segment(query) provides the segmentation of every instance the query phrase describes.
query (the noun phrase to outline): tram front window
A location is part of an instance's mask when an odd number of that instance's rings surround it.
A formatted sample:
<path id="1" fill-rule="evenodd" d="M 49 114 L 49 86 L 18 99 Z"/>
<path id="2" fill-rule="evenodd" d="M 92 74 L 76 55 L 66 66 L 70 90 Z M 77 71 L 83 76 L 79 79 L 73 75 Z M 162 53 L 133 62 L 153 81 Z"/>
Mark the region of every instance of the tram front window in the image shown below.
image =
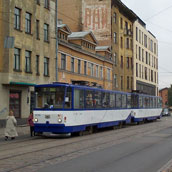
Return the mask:
<path id="1" fill-rule="evenodd" d="M 70 107 L 71 97 L 71 95 L 67 94 L 70 96 L 65 98 L 64 99 L 65 95 L 65 87 L 60 86 L 58 87 L 54 87 L 50 88 L 52 87 L 40 88 L 36 88 L 36 108 L 53 109 L 62 109 L 63 107 L 66 103 L 66 100 Z M 65 99 L 65 104 L 64 102 Z"/>

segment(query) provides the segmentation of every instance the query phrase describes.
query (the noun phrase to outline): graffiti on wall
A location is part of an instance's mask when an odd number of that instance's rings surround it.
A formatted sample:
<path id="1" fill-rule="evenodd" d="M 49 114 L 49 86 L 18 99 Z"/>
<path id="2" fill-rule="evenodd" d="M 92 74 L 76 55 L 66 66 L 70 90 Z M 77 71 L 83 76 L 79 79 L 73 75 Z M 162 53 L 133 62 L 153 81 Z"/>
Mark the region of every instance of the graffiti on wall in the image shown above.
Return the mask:
<path id="1" fill-rule="evenodd" d="M 0 115 L 3 115 L 7 110 L 7 108 L 2 108 L 4 109 L 0 110 Z"/>
<path id="2" fill-rule="evenodd" d="M 106 3 L 101 3 L 106 1 L 102 1 L 100 4 L 100 1 L 95 0 L 95 1 L 88 0 L 84 0 L 83 7 L 83 18 L 84 30 L 89 30 L 93 31 L 94 35 L 95 35 L 97 40 L 111 39 L 108 37 L 104 37 L 104 35 L 110 35 L 111 33 L 111 6 L 109 2 L 108 4 L 108 0 Z"/>

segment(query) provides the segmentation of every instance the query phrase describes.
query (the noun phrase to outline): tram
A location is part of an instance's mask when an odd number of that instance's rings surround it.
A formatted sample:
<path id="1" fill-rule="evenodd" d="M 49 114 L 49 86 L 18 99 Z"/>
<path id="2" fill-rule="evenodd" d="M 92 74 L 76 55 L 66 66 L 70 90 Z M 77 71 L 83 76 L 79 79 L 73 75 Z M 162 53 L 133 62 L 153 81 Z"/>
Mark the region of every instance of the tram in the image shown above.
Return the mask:
<path id="1" fill-rule="evenodd" d="M 149 121 L 155 120 L 161 117 L 162 105 L 162 101 L 160 97 L 146 95 L 142 94 L 134 93 L 129 93 L 116 91 L 104 90 L 104 89 L 86 86 L 61 83 L 51 83 L 53 84 L 37 85 L 35 87 L 35 97 L 36 101 L 34 111 L 34 128 L 35 132 L 46 132 L 59 134 L 70 133 L 77 133 L 85 131 L 90 131 L 94 128 L 98 129 L 100 128 L 111 127 L 117 126 L 123 124 L 128 124 L 132 122 L 136 122 Z"/>

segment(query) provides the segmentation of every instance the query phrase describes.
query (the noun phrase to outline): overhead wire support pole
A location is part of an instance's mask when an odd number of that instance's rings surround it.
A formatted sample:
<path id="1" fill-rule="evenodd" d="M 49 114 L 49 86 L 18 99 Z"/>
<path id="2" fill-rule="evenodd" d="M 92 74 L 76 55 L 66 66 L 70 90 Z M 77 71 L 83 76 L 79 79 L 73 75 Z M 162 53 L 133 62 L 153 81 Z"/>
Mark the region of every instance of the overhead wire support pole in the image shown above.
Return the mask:
<path id="1" fill-rule="evenodd" d="M 56 68 L 55 66 L 56 70 L 55 68 L 56 74 L 56 82 L 58 82 L 58 0 L 56 0 L 55 7 L 55 27 L 56 41 L 56 58 L 55 62 L 56 60 L 55 64 Z"/>

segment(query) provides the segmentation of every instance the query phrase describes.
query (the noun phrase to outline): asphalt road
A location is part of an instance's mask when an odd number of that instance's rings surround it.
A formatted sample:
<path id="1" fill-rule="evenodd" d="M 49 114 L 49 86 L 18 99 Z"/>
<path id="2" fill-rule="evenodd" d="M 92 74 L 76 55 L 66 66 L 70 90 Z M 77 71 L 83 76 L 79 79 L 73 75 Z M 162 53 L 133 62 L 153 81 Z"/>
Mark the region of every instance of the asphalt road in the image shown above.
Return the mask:
<path id="1" fill-rule="evenodd" d="M 168 128 L 153 133 L 147 134 L 140 138 L 130 139 L 132 140 L 117 145 L 113 145 L 102 150 L 100 150 L 81 156 L 77 158 L 66 161 L 55 165 L 51 165 L 38 170 L 38 172 L 53 172 L 57 171 L 64 172 L 118 172 L 156 172 L 170 160 L 172 159 L 172 127 Z"/>

